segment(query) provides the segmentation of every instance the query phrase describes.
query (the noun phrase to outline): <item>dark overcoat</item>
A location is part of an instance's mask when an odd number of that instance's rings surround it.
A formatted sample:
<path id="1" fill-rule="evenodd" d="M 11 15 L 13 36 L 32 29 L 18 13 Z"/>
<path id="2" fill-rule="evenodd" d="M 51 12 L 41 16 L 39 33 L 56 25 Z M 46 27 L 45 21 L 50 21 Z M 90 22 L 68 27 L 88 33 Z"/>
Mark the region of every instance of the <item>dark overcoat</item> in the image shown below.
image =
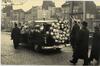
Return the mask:
<path id="1" fill-rule="evenodd" d="M 20 29 L 17 27 L 13 28 L 13 29 L 11 33 L 11 37 L 12 39 L 16 39 L 20 38 Z"/>
<path id="2" fill-rule="evenodd" d="M 77 46 L 77 54 L 78 58 L 83 59 L 88 58 L 88 47 L 89 35 L 89 30 L 86 28 L 82 28 L 79 33 L 79 42 Z"/>
<path id="3" fill-rule="evenodd" d="M 92 58 L 96 58 L 94 59 L 99 60 L 100 56 L 100 31 L 96 32 L 93 34 L 93 42 L 91 52 L 90 57 Z"/>
<path id="4" fill-rule="evenodd" d="M 20 29 L 17 27 L 13 28 L 13 29 L 11 33 L 11 39 L 13 39 L 14 48 L 16 49 L 17 48 L 19 43 L 20 43 Z"/>
<path id="5" fill-rule="evenodd" d="M 70 34 L 70 41 L 73 48 L 74 48 L 74 47 L 77 43 L 79 39 L 79 32 L 80 28 L 78 24 L 75 24 L 72 29 L 71 33 Z"/>

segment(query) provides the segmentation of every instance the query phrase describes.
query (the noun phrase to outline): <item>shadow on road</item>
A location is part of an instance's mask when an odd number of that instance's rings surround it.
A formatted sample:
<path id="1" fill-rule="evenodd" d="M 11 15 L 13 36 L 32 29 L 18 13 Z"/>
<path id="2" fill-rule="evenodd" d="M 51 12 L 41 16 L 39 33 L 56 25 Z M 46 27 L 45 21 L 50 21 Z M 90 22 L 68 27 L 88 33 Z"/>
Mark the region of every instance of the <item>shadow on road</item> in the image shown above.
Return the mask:
<path id="1" fill-rule="evenodd" d="M 63 51 L 59 51 L 55 49 L 43 49 L 39 52 L 35 52 L 32 46 L 24 45 L 20 45 L 18 49 L 15 49 L 20 51 L 21 50 L 25 50 L 34 52 L 39 54 L 48 55 L 52 55 L 61 53 Z"/>

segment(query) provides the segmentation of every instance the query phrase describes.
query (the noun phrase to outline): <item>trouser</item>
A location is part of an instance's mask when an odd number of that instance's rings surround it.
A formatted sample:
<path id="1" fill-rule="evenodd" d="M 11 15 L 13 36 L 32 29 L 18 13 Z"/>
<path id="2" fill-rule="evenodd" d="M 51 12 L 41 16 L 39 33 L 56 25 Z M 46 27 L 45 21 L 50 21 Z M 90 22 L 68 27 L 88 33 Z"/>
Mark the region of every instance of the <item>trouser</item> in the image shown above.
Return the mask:
<path id="1" fill-rule="evenodd" d="M 91 52 L 89 60 L 89 62 L 94 60 L 92 59 L 95 59 L 98 63 L 100 60 L 100 55 L 98 55 L 98 53 Z"/>
<path id="2" fill-rule="evenodd" d="M 87 52 L 84 56 L 82 52 L 83 51 L 80 51 L 79 47 L 76 47 L 73 57 L 73 60 L 76 64 L 78 60 L 79 59 L 83 59 L 84 61 L 84 65 L 88 65 L 88 54 Z"/>
<path id="3" fill-rule="evenodd" d="M 72 58 L 73 57 L 77 56 L 76 55 L 76 51 L 77 47 L 76 46 L 76 42 L 73 42 L 71 43 L 73 52 Z"/>
<path id="4" fill-rule="evenodd" d="M 99 54 L 99 64 L 100 62 L 100 52 Z"/>
<path id="5" fill-rule="evenodd" d="M 88 58 L 84 58 L 83 61 L 84 59 L 84 65 L 88 65 Z M 77 57 L 73 57 L 73 60 L 76 64 L 79 58 Z"/>
<path id="6" fill-rule="evenodd" d="M 19 43 L 19 39 L 13 39 L 14 48 L 16 49 L 18 47 Z"/>
<path id="7" fill-rule="evenodd" d="M 84 65 L 88 65 L 89 61 L 88 62 L 88 57 L 87 57 L 85 58 L 84 59 Z"/>

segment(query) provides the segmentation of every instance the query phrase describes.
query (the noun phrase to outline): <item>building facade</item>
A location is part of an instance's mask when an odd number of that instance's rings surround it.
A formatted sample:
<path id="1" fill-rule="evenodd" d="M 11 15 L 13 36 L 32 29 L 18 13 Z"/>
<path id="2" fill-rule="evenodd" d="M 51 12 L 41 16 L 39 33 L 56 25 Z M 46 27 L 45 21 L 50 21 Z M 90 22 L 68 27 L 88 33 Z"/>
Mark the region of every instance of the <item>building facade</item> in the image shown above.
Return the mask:
<path id="1" fill-rule="evenodd" d="M 96 6 L 97 11 L 96 14 L 96 19 L 100 19 L 100 6 Z"/>
<path id="2" fill-rule="evenodd" d="M 29 9 L 26 13 L 25 11 L 25 22 L 29 22 L 33 21 L 32 10 L 31 8 L 30 11 Z"/>
<path id="3" fill-rule="evenodd" d="M 75 19 L 80 21 L 80 22 L 84 21 L 84 20 L 88 22 L 88 27 L 91 32 L 93 29 L 93 24 L 94 20 L 96 17 L 96 6 L 94 2 L 92 1 L 68 1 L 62 5 L 63 11 L 64 13 L 64 11 L 68 14 L 67 17 L 70 17 L 75 20 Z M 66 10 L 66 8 L 67 8 L 67 9 Z M 72 24 L 73 24 L 73 23 L 72 22 Z"/>
<path id="4" fill-rule="evenodd" d="M 4 29 L 6 29 L 6 31 L 10 31 L 12 24 L 11 25 L 12 13 L 13 9 L 11 5 L 9 5 L 5 6 L 4 8 L 2 8 L 1 12 L 2 10 L 1 17 L 1 27 L 2 31 Z"/>
<path id="5" fill-rule="evenodd" d="M 14 23 L 15 22 L 20 23 L 24 23 L 25 21 L 25 12 L 21 9 L 17 9 L 19 10 L 13 10 L 12 17 L 12 22 Z"/>

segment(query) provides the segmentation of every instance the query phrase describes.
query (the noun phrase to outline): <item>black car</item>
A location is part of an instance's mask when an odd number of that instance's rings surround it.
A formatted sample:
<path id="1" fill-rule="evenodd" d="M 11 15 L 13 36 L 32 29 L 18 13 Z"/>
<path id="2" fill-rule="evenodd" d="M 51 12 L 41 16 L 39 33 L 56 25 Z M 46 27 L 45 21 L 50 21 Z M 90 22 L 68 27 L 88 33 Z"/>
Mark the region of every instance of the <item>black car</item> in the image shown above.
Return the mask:
<path id="1" fill-rule="evenodd" d="M 54 22 L 52 21 L 43 21 L 45 22 L 41 21 L 36 21 L 34 27 L 33 28 L 25 27 L 26 28 L 23 27 L 21 35 L 20 42 L 21 43 L 25 44 L 30 45 L 34 48 L 35 51 L 40 51 L 42 49 L 53 49 L 51 48 L 58 50 L 59 50 L 65 46 L 67 40 L 65 41 L 60 42 L 62 41 L 58 42 L 57 43 L 54 37 L 54 36 L 56 36 L 51 34 L 52 31 L 50 30 L 51 24 L 52 23 Z"/>

